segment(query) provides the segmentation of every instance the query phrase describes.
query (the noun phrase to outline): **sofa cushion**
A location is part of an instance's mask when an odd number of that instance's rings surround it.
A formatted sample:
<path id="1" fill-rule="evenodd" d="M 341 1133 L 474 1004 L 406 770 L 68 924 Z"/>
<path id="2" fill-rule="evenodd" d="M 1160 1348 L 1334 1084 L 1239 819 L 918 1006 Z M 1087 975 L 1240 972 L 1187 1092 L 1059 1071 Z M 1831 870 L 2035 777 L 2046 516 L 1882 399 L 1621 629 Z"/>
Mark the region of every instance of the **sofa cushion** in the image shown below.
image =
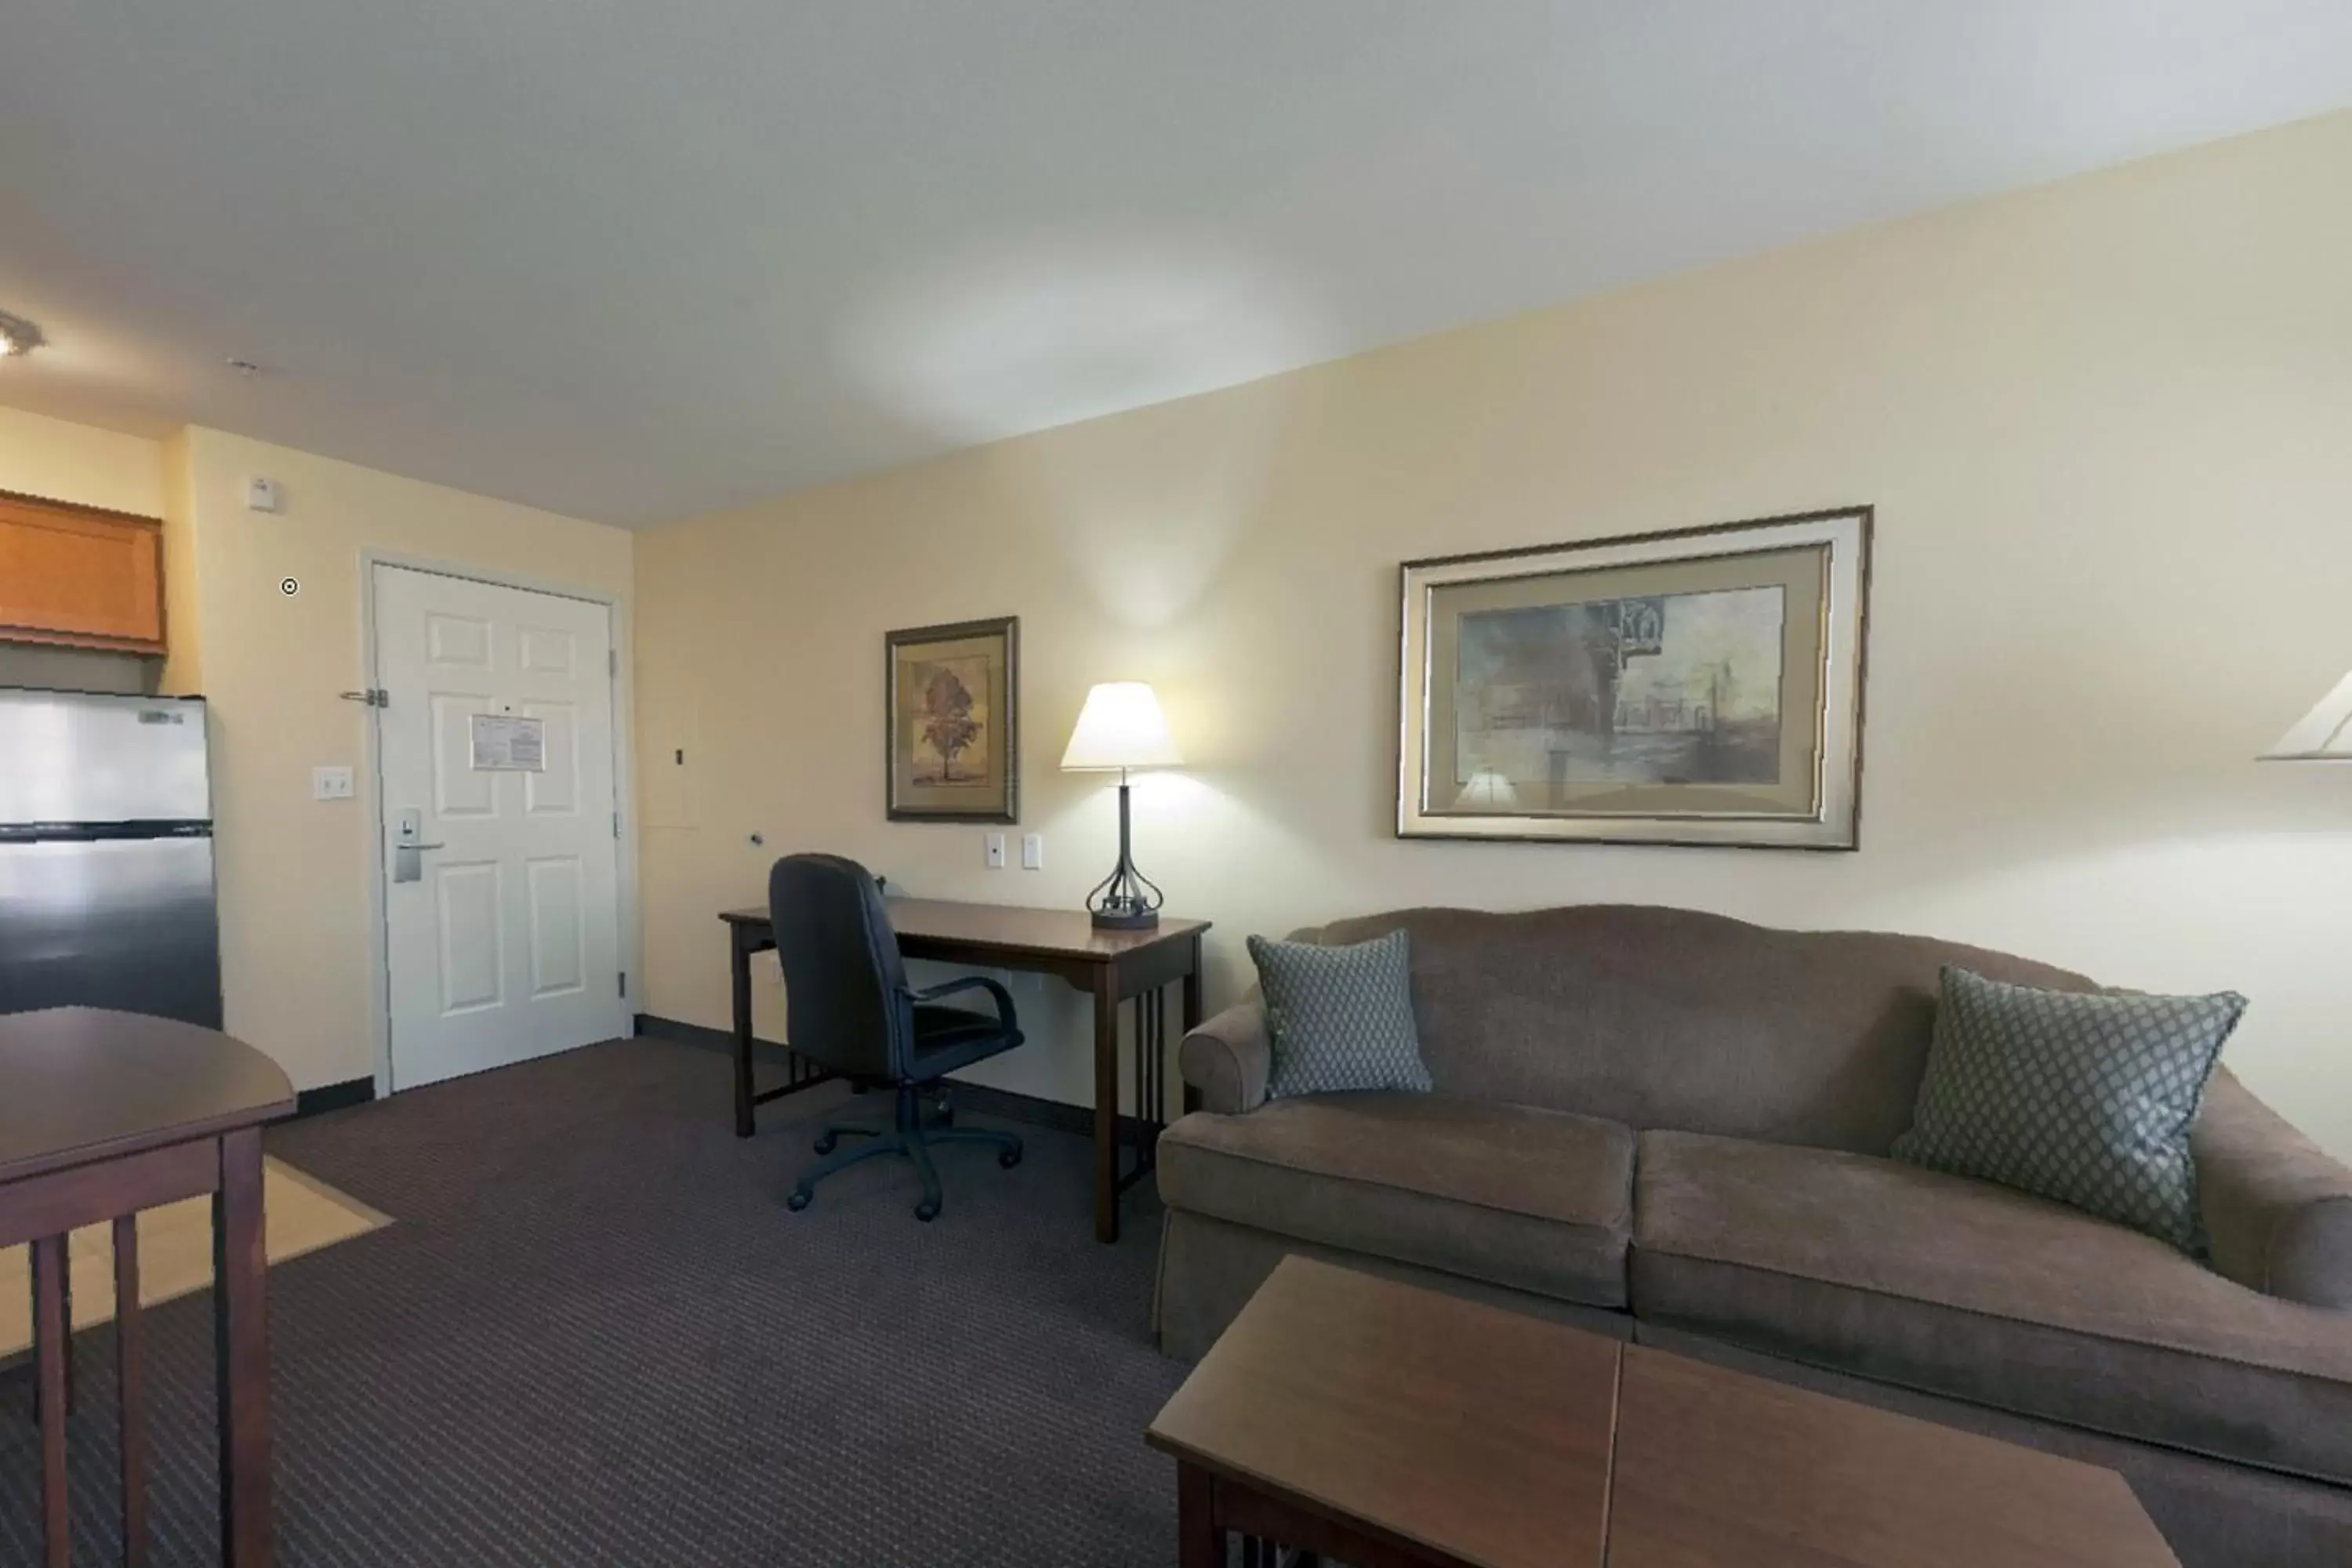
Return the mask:
<path id="1" fill-rule="evenodd" d="M 1927 938 L 1870 932 L 1774 930 L 1706 912 L 1659 907 L 1589 905 L 1501 913 L 1447 909 L 1412 910 L 1348 919 L 1302 935 L 1318 942 L 1357 942 L 1395 929 L 1410 932 L 1412 994 L 1422 1056 L 1437 1091 L 1461 1098 L 1578 1111 L 1643 1128 L 1674 1128 L 1883 1154 L 1911 1123 L 1934 1019 L 1939 966 L 1955 963 L 1994 979 L 2057 989 L 2093 990 L 2091 981 L 2040 963 Z"/>
<path id="2" fill-rule="evenodd" d="M 1569 1300 L 1612 1308 L 1625 1303 L 1624 1254 L 1630 1229 L 1633 1136 L 1620 1124 L 1573 1114 L 1418 1094 L 1361 1093 L 1279 1100 L 1241 1116 L 1194 1112 L 1170 1127 L 1159 1142 L 1159 1188 L 1169 1207 Z"/>
<path id="3" fill-rule="evenodd" d="M 1271 1053 L 1265 1091 L 1269 1098 L 1376 1089 L 1430 1090 L 1431 1081 L 1421 1058 L 1412 1001 L 1407 933 L 1396 931 L 1360 943 L 1341 945 L 1273 942 L 1253 934 L 1246 944 L 1260 976 Z"/>
<path id="4" fill-rule="evenodd" d="M 2007 1188 L 1873 1157 L 1685 1133 L 1642 1134 L 1630 1289 L 1636 1316 L 1830 1369 L 2035 1417 L 2352 1485 L 2352 1316 L 2264 1296 L 2213 1273 L 2157 1239 Z"/>
<path id="5" fill-rule="evenodd" d="M 2185 1252 L 2205 1253 L 2189 1136 L 2220 1052 L 2247 1004 L 2239 994 L 2171 997 L 2134 992 L 2083 994 L 2002 984 L 1947 965 L 1915 1124 L 1891 1148 L 1895 1158 L 2034 1193 L 2164 1239 Z"/>

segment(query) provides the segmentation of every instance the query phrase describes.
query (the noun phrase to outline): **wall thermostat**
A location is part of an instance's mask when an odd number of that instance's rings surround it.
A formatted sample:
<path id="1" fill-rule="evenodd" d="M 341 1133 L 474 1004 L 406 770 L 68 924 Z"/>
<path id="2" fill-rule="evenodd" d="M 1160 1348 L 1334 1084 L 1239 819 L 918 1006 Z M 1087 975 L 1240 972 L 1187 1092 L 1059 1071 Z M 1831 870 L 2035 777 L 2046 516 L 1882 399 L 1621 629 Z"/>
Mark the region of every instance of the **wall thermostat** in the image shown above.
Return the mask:
<path id="1" fill-rule="evenodd" d="M 271 479 L 256 477 L 248 479 L 247 493 L 247 505 L 249 510 L 260 512 L 276 513 L 281 510 L 281 491 L 278 482 Z"/>

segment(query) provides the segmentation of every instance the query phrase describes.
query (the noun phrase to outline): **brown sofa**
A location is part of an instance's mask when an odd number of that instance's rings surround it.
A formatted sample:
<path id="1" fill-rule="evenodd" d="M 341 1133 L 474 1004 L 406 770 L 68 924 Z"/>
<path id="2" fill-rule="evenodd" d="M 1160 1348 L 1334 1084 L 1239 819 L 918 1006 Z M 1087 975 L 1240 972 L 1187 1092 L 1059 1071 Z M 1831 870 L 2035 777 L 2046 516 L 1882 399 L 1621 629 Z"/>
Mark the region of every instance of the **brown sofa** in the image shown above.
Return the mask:
<path id="1" fill-rule="evenodd" d="M 2041 987 L 2093 988 L 2083 977 L 2020 958 L 1911 936 L 1776 931 L 1696 911 L 1594 905 L 1514 914 L 1423 909 L 1343 921 L 1301 937 L 1337 943 L 1409 930 L 1415 1009 L 1434 1094 L 1353 1094 L 1265 1101 L 1268 1043 L 1255 998 L 1219 1014 L 1182 1041 L 1180 1066 L 1205 1107 L 1171 1127 L 1160 1143 L 1159 1184 L 1167 1209 L 1154 1321 L 1164 1350 L 1191 1358 L 1205 1350 L 1283 1255 L 1298 1251 L 1456 1291 L 2108 1466 L 2130 1479 L 2188 1568 L 2352 1564 L 2352 1175 L 2221 1072 L 2194 1135 L 2210 1268 L 2152 1239 L 2027 1194 L 1891 1161 L 1922 1076 L 1942 963 Z"/>

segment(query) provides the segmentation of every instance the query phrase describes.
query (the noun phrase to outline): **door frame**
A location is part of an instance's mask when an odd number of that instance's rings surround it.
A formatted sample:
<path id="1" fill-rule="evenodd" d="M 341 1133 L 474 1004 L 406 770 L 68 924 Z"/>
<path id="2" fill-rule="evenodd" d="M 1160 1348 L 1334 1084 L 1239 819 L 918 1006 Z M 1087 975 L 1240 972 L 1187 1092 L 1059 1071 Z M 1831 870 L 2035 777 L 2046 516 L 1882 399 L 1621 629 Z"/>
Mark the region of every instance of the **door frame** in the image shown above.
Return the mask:
<path id="1" fill-rule="evenodd" d="M 375 604 L 376 569 L 389 567 L 599 605 L 607 609 L 616 668 L 612 673 L 614 805 L 621 816 L 621 834 L 616 839 L 617 948 L 625 975 L 642 984 L 637 877 L 638 824 L 634 785 L 633 620 L 628 595 L 520 574 L 380 550 L 362 549 L 360 578 L 362 688 L 373 691 L 379 684 Z M 370 1024 L 373 1092 L 379 1099 L 393 1092 L 388 883 L 383 852 L 385 796 L 381 773 L 381 710 L 370 706 L 364 730 L 364 803 L 373 837 L 369 863 L 370 936 Z M 620 1013 L 620 1037 L 635 1037 L 638 990 L 626 990 L 614 1003 Z"/>

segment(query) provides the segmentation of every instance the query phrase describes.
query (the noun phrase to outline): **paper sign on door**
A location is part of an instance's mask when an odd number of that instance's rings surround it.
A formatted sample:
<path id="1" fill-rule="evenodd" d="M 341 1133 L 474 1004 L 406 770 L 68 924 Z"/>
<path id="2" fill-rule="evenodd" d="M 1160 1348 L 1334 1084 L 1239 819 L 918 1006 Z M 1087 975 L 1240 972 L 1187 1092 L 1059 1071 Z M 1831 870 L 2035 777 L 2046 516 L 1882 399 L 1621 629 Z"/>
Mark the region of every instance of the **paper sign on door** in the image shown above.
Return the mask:
<path id="1" fill-rule="evenodd" d="M 544 771 L 543 720 L 509 715 L 476 714 L 470 717 L 471 768 L 477 771 Z"/>

